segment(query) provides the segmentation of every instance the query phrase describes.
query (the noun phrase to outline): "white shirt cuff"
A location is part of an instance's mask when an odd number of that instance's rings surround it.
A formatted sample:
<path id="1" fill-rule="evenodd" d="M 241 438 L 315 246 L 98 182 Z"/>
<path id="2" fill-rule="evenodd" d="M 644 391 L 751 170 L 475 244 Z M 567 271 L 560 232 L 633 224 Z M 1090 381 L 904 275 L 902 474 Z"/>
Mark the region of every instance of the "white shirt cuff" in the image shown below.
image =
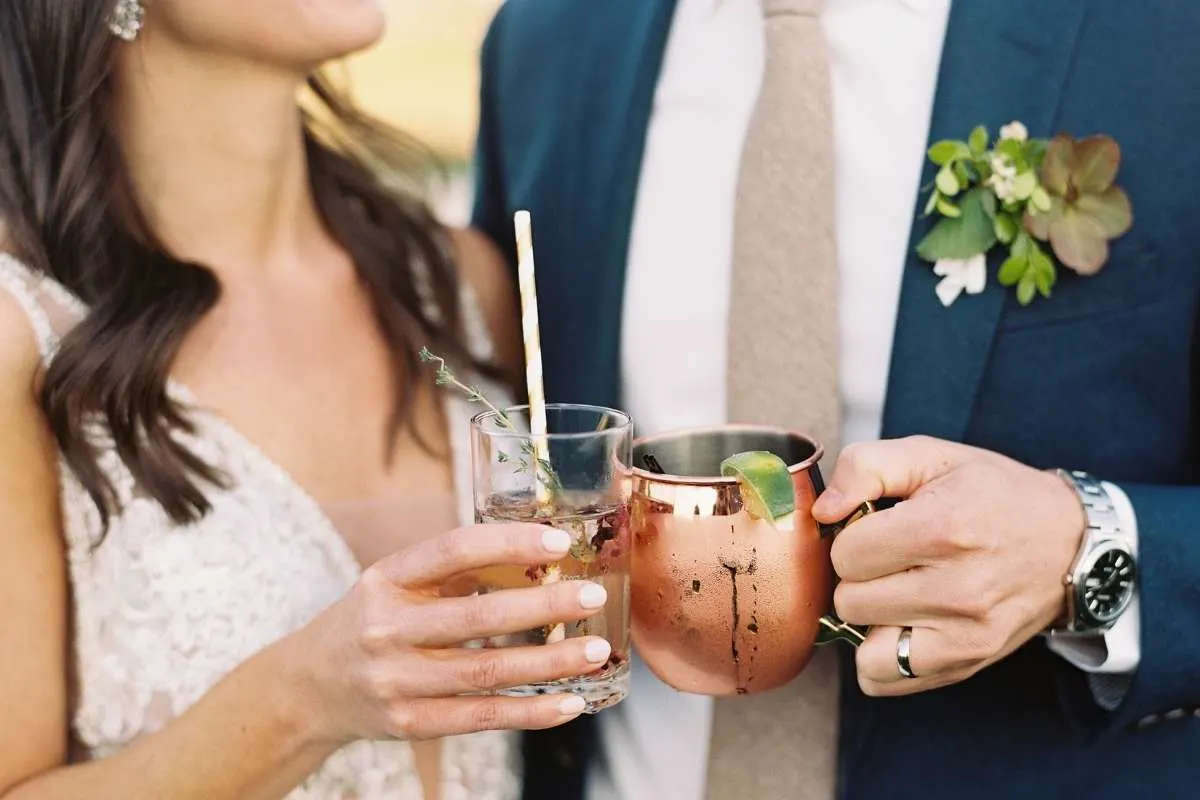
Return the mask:
<path id="1" fill-rule="evenodd" d="M 1048 637 L 1048 647 L 1080 670 L 1098 675 L 1133 675 L 1140 661 L 1140 621 L 1139 600 L 1135 589 L 1134 597 L 1125 611 L 1111 628 L 1102 634 L 1083 636 L 1055 633 Z M 1136 559 L 1138 552 L 1138 531 L 1136 515 L 1131 503 L 1122 489 L 1105 481 L 1103 485 L 1113 502 L 1114 510 L 1120 521 L 1123 533 Z"/>

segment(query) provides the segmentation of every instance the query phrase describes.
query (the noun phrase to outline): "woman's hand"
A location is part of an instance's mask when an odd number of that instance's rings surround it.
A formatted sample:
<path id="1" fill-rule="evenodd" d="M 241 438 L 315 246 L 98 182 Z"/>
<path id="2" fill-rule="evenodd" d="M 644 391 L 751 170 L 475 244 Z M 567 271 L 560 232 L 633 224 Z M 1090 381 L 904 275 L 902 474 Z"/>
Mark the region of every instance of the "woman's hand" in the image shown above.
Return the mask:
<path id="1" fill-rule="evenodd" d="M 387 738 L 426 739 L 493 729 L 539 729 L 560 725 L 582 713 L 583 698 L 567 694 L 523 698 L 463 695 L 582 675 L 599 669 L 610 656 L 610 643 L 596 637 L 582 637 L 547 645 L 489 649 L 466 649 L 461 643 L 590 617 L 602 609 L 607 599 L 604 587 L 584 581 L 570 581 L 459 598 L 438 598 L 437 585 L 463 572 L 495 565 L 531 566 L 558 561 L 567 554 L 571 540 L 568 533 L 532 524 L 493 524 L 463 527 L 401 551 L 368 568 L 350 593 L 297 635 L 291 645 L 312 690 L 302 701 L 311 707 L 318 737 L 338 741 Z"/>

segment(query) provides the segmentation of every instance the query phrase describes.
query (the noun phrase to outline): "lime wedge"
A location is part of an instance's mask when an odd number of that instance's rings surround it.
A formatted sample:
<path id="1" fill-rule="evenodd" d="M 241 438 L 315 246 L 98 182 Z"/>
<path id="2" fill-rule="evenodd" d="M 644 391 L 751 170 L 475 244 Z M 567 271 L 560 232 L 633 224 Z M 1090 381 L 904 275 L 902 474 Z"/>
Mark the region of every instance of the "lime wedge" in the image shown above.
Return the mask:
<path id="1" fill-rule="evenodd" d="M 752 518 L 769 521 L 779 530 L 791 530 L 794 524 L 795 502 L 793 482 L 786 463 L 773 453 L 762 451 L 749 451 L 732 455 L 721 463 L 721 473 L 723 477 L 737 477 L 744 507 Z"/>

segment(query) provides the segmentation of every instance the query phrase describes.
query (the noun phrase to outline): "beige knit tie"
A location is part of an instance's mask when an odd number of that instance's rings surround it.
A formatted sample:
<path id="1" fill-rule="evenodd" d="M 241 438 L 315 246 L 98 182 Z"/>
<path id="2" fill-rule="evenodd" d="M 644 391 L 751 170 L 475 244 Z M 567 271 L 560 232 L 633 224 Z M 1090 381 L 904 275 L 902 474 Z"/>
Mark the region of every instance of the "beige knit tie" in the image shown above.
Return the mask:
<path id="1" fill-rule="evenodd" d="M 729 336 L 728 395 L 730 421 L 774 424 L 808 433 L 825 444 L 827 466 L 838 449 L 839 399 L 837 379 L 838 279 L 834 224 L 834 157 L 828 48 L 819 19 L 823 0 L 762 0 L 765 25 L 766 61 L 761 92 L 746 140 L 737 197 Z M 762 695 L 717 700 L 708 781 L 709 800 L 830 800 L 834 797 L 837 742 L 838 684 L 836 644 L 819 649 L 802 676 L 785 688 Z"/>

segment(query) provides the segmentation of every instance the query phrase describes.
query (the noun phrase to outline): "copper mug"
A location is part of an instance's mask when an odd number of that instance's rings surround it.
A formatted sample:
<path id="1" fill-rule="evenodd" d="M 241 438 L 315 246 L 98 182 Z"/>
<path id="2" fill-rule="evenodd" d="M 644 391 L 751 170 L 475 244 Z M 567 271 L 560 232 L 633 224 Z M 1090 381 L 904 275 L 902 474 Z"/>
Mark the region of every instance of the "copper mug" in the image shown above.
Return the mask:
<path id="1" fill-rule="evenodd" d="M 818 526 L 811 514 L 812 505 L 824 486 L 818 464 L 824 450 L 818 442 L 798 433 L 765 426 L 729 425 L 668 433 L 634 441 L 630 516 L 633 551 L 631 586 L 632 639 L 640 657 L 662 681 L 682 692 L 720 696 L 763 692 L 782 686 L 796 677 L 811 659 L 815 645 L 840 640 L 859 645 L 866 632 L 843 622 L 831 613 L 834 575 L 830 559 L 830 544 L 837 531 L 874 509 L 866 502 L 848 519 L 834 526 Z M 739 451 L 771 451 L 788 463 L 795 494 L 796 516 L 792 530 L 780 530 L 769 521 L 752 519 L 744 509 L 737 479 L 720 477 L 720 462 Z"/>

